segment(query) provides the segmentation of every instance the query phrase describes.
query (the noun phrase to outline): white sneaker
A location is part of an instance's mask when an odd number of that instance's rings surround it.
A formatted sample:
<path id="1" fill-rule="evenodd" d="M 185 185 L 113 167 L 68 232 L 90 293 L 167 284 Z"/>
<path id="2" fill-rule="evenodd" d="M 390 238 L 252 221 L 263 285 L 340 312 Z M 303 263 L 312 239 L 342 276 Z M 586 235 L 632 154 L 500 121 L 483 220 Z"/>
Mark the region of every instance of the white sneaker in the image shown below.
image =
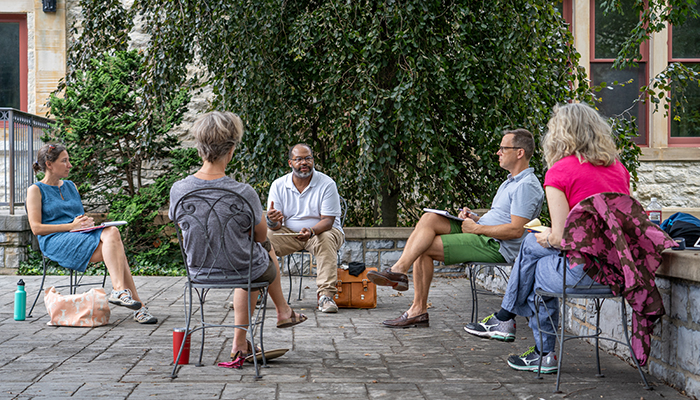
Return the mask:
<path id="1" fill-rule="evenodd" d="M 326 295 L 321 295 L 318 300 L 318 308 L 321 312 L 326 313 L 338 313 L 338 307 L 332 298 Z"/>
<path id="2" fill-rule="evenodd" d="M 157 318 L 151 315 L 147 307 L 143 306 L 138 310 L 134 312 L 134 320 L 141 324 L 157 324 Z"/>

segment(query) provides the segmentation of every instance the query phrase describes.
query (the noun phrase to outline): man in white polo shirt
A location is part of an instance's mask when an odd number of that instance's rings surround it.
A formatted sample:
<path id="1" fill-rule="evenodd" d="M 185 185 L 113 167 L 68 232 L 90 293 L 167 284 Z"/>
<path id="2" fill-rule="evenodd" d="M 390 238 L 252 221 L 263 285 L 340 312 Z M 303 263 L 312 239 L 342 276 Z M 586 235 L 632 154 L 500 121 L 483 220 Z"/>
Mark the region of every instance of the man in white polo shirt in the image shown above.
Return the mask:
<path id="1" fill-rule="evenodd" d="M 341 215 L 340 199 L 334 179 L 314 169 L 313 150 L 307 144 L 297 144 L 290 149 L 288 163 L 293 171 L 274 181 L 269 190 L 267 216 L 268 236 L 278 256 L 283 256 L 305 249 L 315 256 L 317 265 L 317 293 L 319 310 L 325 313 L 336 313 L 338 308 L 333 299 L 336 293 L 337 269 L 337 252 L 345 240 L 340 219 Z M 283 233 L 298 233 L 295 235 L 279 235 Z"/>

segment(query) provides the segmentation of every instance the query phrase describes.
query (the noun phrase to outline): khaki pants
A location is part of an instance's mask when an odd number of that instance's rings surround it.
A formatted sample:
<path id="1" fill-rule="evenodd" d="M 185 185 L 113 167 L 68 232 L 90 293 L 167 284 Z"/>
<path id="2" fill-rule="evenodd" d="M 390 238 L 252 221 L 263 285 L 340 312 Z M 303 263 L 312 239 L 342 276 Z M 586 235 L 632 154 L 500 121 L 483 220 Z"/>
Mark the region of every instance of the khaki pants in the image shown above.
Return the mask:
<path id="1" fill-rule="evenodd" d="M 294 232 L 287 227 L 283 227 L 275 231 L 268 229 L 268 237 L 273 246 L 277 256 L 285 256 L 304 249 L 308 251 L 316 258 L 317 270 L 317 296 L 326 295 L 333 298 L 337 290 L 335 285 L 337 281 L 337 253 L 344 241 L 344 237 L 340 230 L 333 228 L 317 235 L 305 242 L 298 240 L 293 236 L 275 236 L 274 233 L 289 233 Z"/>

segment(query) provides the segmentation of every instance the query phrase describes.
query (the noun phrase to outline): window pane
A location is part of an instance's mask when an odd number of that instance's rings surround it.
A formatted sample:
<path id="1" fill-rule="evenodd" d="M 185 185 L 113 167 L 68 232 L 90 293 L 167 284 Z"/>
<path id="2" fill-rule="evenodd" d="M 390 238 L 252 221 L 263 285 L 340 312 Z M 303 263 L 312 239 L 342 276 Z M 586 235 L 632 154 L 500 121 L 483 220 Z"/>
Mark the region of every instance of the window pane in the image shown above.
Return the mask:
<path id="1" fill-rule="evenodd" d="M 19 56 L 20 52 L 19 45 L 19 23 L 0 23 L 0 107 L 10 107 L 20 109 L 20 79 Z"/>
<path id="2" fill-rule="evenodd" d="M 700 46 L 698 46 L 698 42 L 700 39 L 700 19 L 688 18 L 684 24 L 679 26 L 674 26 L 672 30 L 672 58 L 700 58 Z M 700 3 L 695 5 L 695 9 L 700 11 Z"/>
<path id="3" fill-rule="evenodd" d="M 561 16 L 562 15 L 563 17 L 563 1 L 555 1 L 554 4 L 554 8 L 558 10 Z"/>
<path id="4" fill-rule="evenodd" d="M 672 102 L 671 117 L 671 137 L 700 137 L 700 89 L 697 82 L 690 82 L 685 91 L 685 99 L 678 98 L 676 85 L 672 83 L 671 96 Z M 696 70 L 700 69 L 700 64 L 685 64 Z M 672 107 L 676 100 L 680 101 L 680 106 L 677 108 Z"/>
<path id="5" fill-rule="evenodd" d="M 617 56 L 622 44 L 629 33 L 636 25 L 639 20 L 639 15 L 633 11 L 634 0 L 621 0 L 622 10 L 628 10 L 622 16 L 614 10 L 605 16 L 600 6 L 601 1 L 597 0 L 595 6 L 595 58 L 613 59 Z"/>
<path id="6" fill-rule="evenodd" d="M 637 68 L 629 68 L 621 70 L 615 69 L 611 69 L 613 63 L 591 63 L 591 74 L 593 86 L 605 82 L 614 89 L 604 89 L 596 94 L 601 98 L 602 102 L 596 104 L 601 114 L 607 117 L 616 116 L 621 114 L 630 107 L 640 94 L 639 89 L 646 79 L 645 73 L 646 63 L 640 62 Z M 646 144 L 646 117 L 644 114 L 644 107 L 640 102 L 638 105 L 629 110 L 624 116 L 632 116 L 636 117 L 638 127 L 640 136 L 633 140 L 638 144 Z M 611 84 L 616 81 L 625 85 L 623 86 Z M 633 82 L 627 83 L 630 79 Z"/>

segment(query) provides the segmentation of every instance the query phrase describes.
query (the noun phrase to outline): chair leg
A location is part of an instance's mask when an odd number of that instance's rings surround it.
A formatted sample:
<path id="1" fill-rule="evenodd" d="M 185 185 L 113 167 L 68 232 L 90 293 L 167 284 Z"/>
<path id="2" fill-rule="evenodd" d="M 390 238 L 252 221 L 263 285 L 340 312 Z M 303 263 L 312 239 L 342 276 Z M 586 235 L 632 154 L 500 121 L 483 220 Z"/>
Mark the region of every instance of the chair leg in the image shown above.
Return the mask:
<path id="1" fill-rule="evenodd" d="M 31 318 L 32 317 L 32 313 L 38 300 L 38 299 L 43 291 L 44 286 L 46 277 L 47 270 L 47 266 L 46 259 L 42 254 L 42 260 L 43 274 L 42 279 L 39 290 L 31 307 L 27 316 L 27 318 Z"/>
<path id="2" fill-rule="evenodd" d="M 260 328 L 260 348 L 262 357 L 262 367 L 267 369 L 267 361 L 265 355 L 264 343 L 263 340 L 264 322 L 266 311 L 267 287 L 261 289 L 260 294 L 265 302 L 261 306 L 254 314 L 249 295 L 248 302 L 248 311 L 249 321 L 247 329 L 250 335 L 251 344 L 253 348 L 253 352 L 255 355 L 256 344 L 255 338 L 257 329 Z M 261 379 L 262 377 L 260 370 L 261 366 L 258 361 L 256 355 L 253 359 L 255 371 L 255 379 Z"/>
<path id="3" fill-rule="evenodd" d="M 103 277 L 102 288 L 104 288 L 106 283 L 106 279 L 108 274 L 108 271 L 105 264 L 103 263 L 102 262 L 104 270 L 103 273 Z"/>
<path id="4" fill-rule="evenodd" d="M 289 288 L 287 302 L 288 304 L 292 304 L 290 302 L 291 295 L 293 288 L 293 283 L 291 269 L 291 262 L 292 254 L 288 254 L 290 255 L 285 256 L 285 259 L 287 266 L 289 281 Z"/>
<path id="5" fill-rule="evenodd" d="M 248 296 L 248 323 L 247 330 L 250 335 L 251 347 L 252 345 L 253 360 L 255 372 L 255 378 L 258 379 L 262 378 L 259 371 L 260 367 L 256 354 L 256 349 L 255 330 L 254 328 L 257 321 L 252 320 L 253 314 L 251 310 L 251 305 L 250 296 Z M 262 355 L 263 361 L 265 361 L 264 348 L 261 346 Z"/>
<path id="6" fill-rule="evenodd" d="M 76 281 L 74 281 L 74 271 L 72 270 L 70 270 L 69 283 L 69 293 L 70 295 L 74 295 L 77 291 L 77 276 L 76 279 L 75 277 Z"/>
<path id="7" fill-rule="evenodd" d="M 171 375 L 171 379 L 177 378 L 177 373 L 176 373 L 179 363 L 188 335 L 190 335 L 190 329 L 192 306 L 192 289 L 193 288 L 189 287 L 189 309 L 188 306 L 188 287 L 185 288 L 185 293 L 183 293 L 183 299 L 186 312 L 186 325 L 185 332 L 178 355 L 174 363 L 174 366 Z"/>
<path id="8" fill-rule="evenodd" d="M 202 330 L 202 335 L 199 355 L 198 362 L 195 366 L 199 367 L 203 366 L 202 360 L 205 341 L 205 323 L 204 308 L 205 298 L 208 291 L 207 289 L 203 289 L 201 294 L 198 291 L 198 295 L 200 303 L 200 318 Z M 192 302 L 191 293 L 190 294 L 190 302 Z"/>
<path id="9" fill-rule="evenodd" d="M 627 327 L 627 315 L 625 301 L 624 299 L 621 299 L 621 315 L 623 327 L 624 336 L 632 358 L 639 372 L 643 382 L 645 391 L 654 389 L 649 385 L 647 380 L 640 366 L 637 358 L 631 345 L 629 334 Z"/>
<path id="10" fill-rule="evenodd" d="M 601 330 L 599 325 L 600 319 L 600 312 L 604 298 L 602 301 L 598 299 L 594 299 L 596 310 L 596 323 L 595 346 L 595 352 L 596 358 L 597 372 L 596 377 L 601 378 L 605 376 L 602 372 L 600 364 L 599 346 Z"/>
<path id="11" fill-rule="evenodd" d="M 539 314 L 539 308 L 540 302 L 544 302 L 542 298 L 539 295 L 535 294 L 535 316 L 538 328 L 539 338 L 539 343 L 543 342 L 542 328 L 540 323 Z M 536 379 L 543 379 L 541 375 L 542 357 L 541 355 L 540 357 Z"/>
<path id="12" fill-rule="evenodd" d="M 266 313 L 266 303 L 264 306 L 257 310 L 255 324 L 253 330 L 258 329 L 258 324 L 260 331 L 260 348 L 262 352 L 263 368 L 269 368 L 267 361 L 265 357 L 265 352 L 263 338 L 264 324 Z M 261 290 L 261 294 L 262 298 L 266 300 L 268 296 L 268 289 L 267 287 Z"/>
<path id="13" fill-rule="evenodd" d="M 471 292 L 472 300 L 472 305 L 471 322 L 476 324 L 478 316 L 478 294 L 476 286 L 476 266 L 472 264 L 468 264 L 467 267 L 469 270 L 469 276 Z"/>
<path id="14" fill-rule="evenodd" d="M 304 254 L 302 251 L 301 256 L 301 268 L 297 269 L 299 270 L 299 283 L 298 296 L 297 301 L 302 301 L 301 294 L 303 284 L 304 266 Z M 311 255 L 310 257 L 310 273 L 311 271 Z"/>
<path id="15" fill-rule="evenodd" d="M 557 312 L 559 312 L 559 307 L 561 310 L 560 326 L 559 355 L 557 362 L 557 379 L 554 393 L 561 393 L 560 389 L 561 375 L 561 370 L 563 363 L 564 349 L 565 343 L 566 315 L 567 315 L 566 308 L 566 273 L 564 273 L 563 285 L 563 293 L 561 303 L 558 308 Z"/>

